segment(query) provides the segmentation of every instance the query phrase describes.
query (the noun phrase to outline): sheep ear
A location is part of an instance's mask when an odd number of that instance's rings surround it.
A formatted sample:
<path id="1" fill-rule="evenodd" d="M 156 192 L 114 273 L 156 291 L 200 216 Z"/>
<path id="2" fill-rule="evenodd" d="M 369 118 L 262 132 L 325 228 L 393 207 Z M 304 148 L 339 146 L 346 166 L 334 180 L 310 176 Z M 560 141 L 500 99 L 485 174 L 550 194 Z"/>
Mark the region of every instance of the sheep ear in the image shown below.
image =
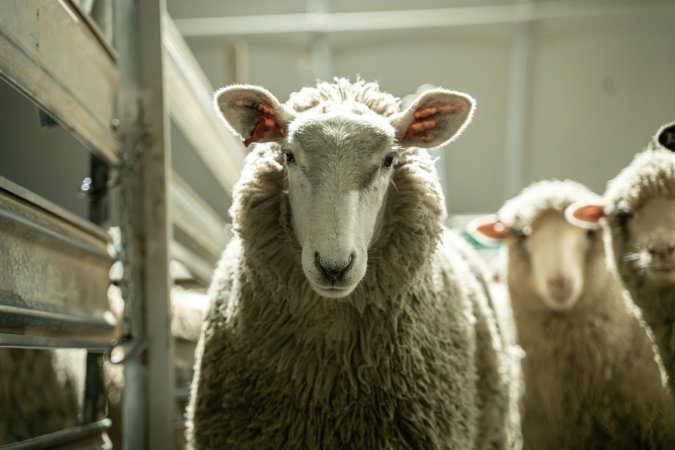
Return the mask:
<path id="1" fill-rule="evenodd" d="M 214 96 L 214 103 L 222 118 L 233 133 L 241 137 L 247 147 L 252 143 L 277 141 L 286 138 L 289 123 L 293 120 L 294 114 L 282 105 L 271 93 L 260 87 L 245 85 L 234 85 L 218 90 Z"/>
<path id="2" fill-rule="evenodd" d="M 667 149 L 675 152 L 675 123 L 672 123 L 661 128 L 657 134 L 657 139 L 659 144 Z"/>
<path id="3" fill-rule="evenodd" d="M 470 221 L 466 227 L 466 231 L 475 239 L 484 244 L 490 245 L 506 239 L 510 234 L 510 229 L 494 215 L 489 215 L 476 218 Z"/>
<path id="4" fill-rule="evenodd" d="M 595 229 L 599 227 L 599 221 L 607 215 L 601 202 L 597 200 L 581 200 L 572 204 L 565 209 L 565 216 L 568 222 L 579 227 L 587 229 Z"/>
<path id="5" fill-rule="evenodd" d="M 399 144 L 405 147 L 418 147 L 427 148 L 438 147 L 451 141 L 454 137 L 458 136 L 471 119 L 474 109 L 475 101 L 467 94 L 440 89 L 435 89 L 424 92 L 405 110 L 396 115 L 390 120 L 396 131 L 396 136 Z"/>

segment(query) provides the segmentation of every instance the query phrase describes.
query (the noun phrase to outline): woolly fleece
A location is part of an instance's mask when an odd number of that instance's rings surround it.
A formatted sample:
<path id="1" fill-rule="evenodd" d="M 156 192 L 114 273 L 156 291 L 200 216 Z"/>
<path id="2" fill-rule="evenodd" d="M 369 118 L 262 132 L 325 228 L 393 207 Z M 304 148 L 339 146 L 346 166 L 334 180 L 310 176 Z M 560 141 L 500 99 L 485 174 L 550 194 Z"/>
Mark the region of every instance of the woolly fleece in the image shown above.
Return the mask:
<path id="1" fill-rule="evenodd" d="M 0 353 L 0 445 L 18 441 L 61 430 L 78 424 L 79 416 L 78 392 L 80 387 L 70 372 L 75 367 L 68 367 L 78 358 L 71 358 L 70 351 L 59 351 L 58 355 L 54 351 L 1 348 Z M 82 373 L 84 368 L 84 360 L 80 358 Z"/>
<path id="2" fill-rule="evenodd" d="M 512 373 L 482 283 L 458 255 L 457 241 L 443 229 L 444 203 L 431 158 L 425 150 L 413 149 L 398 154 L 384 208 L 383 225 L 369 253 L 368 273 L 354 292 L 340 300 L 320 298 L 309 285 L 301 269 L 300 247 L 294 236 L 285 186 L 286 175 L 281 150 L 276 144 L 255 145 L 236 188 L 231 212 L 235 233 L 216 270 L 209 294 L 212 300 L 198 347 L 196 370 L 188 413 L 188 442 L 195 449 L 235 448 L 240 449 L 429 449 L 516 448 L 519 444 L 518 416 L 509 379 Z"/>
<path id="3" fill-rule="evenodd" d="M 617 269 L 626 287 L 639 307 L 653 332 L 670 381 L 671 388 L 675 399 L 675 288 L 671 286 L 656 286 L 645 277 L 642 271 L 635 267 L 631 259 L 626 257 L 628 251 L 627 246 L 629 239 L 628 222 L 632 213 L 650 199 L 659 197 L 671 199 L 675 199 L 675 152 L 669 150 L 658 143 L 659 130 L 645 150 L 635 156 L 630 165 L 623 169 L 619 175 L 609 182 L 605 196 L 607 219 L 612 239 L 612 252 Z"/>
<path id="4" fill-rule="evenodd" d="M 526 448 L 536 450 L 557 449 L 643 449 L 672 448 L 675 443 L 675 411 L 653 343 L 638 310 L 622 289 L 619 279 L 607 266 L 602 236 L 594 236 L 585 262 L 583 291 L 576 305 L 568 312 L 555 312 L 546 307 L 529 283 L 531 268 L 527 253 L 517 237 L 510 238 L 506 268 L 508 289 L 512 304 L 520 343 L 526 354 L 523 363 L 525 387 L 523 418 L 523 433 Z M 545 215 L 554 214 L 564 221 L 563 211 L 573 202 L 595 196 L 583 186 L 571 181 L 543 181 L 532 185 L 504 205 L 497 215 L 510 226 L 536 228 L 538 219 Z"/>

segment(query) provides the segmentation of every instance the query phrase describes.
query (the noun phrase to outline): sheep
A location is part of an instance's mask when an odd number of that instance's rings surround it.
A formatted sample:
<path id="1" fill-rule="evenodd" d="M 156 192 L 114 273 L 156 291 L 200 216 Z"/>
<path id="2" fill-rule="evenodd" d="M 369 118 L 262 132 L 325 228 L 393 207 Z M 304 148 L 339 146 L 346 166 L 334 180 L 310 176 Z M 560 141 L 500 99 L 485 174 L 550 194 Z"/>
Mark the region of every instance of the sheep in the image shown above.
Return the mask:
<path id="1" fill-rule="evenodd" d="M 580 184 L 570 181 L 547 180 L 533 184 L 502 206 L 496 216 L 476 219 L 469 227 L 472 234 L 506 242 L 503 271 L 515 319 L 519 342 L 526 354 L 523 363 L 525 390 L 523 401 L 523 438 L 527 449 L 672 448 L 675 444 L 675 410 L 653 342 L 638 310 L 623 289 L 617 275 L 607 266 L 602 236 L 594 229 L 583 229 L 568 223 L 564 215 L 566 208 L 578 200 L 598 197 Z"/>
<path id="2" fill-rule="evenodd" d="M 619 175 L 609 182 L 603 199 L 597 202 L 582 202 L 570 207 L 570 217 L 578 222 L 593 223 L 601 222 L 607 226 L 611 235 L 611 247 L 608 251 L 612 254 L 615 265 L 626 287 L 630 292 L 653 332 L 670 381 L 671 391 L 675 394 L 675 121 L 660 128 L 645 150 L 636 155 L 630 165 L 623 169 Z"/>
<path id="3" fill-rule="evenodd" d="M 517 448 L 519 440 L 518 411 L 511 398 L 510 368 L 482 282 L 459 254 L 467 250 L 442 225 L 445 215 L 444 203 L 433 162 L 425 148 L 442 145 L 461 132 L 473 113 L 473 100 L 465 94 L 438 89 L 423 93 L 407 110 L 399 111 L 398 100 L 371 82 L 337 79 L 295 92 L 285 105 L 261 87 L 235 85 L 216 92 L 215 104 L 230 129 L 252 147 L 235 190 L 231 210 L 234 234 L 217 267 L 209 291 L 210 305 L 200 339 L 188 413 L 188 440 L 191 448 L 430 449 Z"/>
<path id="4" fill-rule="evenodd" d="M 84 351 L 68 350 L 41 350 L 10 348 L 0 348 L 0 445 L 7 444 L 65 429 L 79 424 L 82 400 L 85 360 Z"/>

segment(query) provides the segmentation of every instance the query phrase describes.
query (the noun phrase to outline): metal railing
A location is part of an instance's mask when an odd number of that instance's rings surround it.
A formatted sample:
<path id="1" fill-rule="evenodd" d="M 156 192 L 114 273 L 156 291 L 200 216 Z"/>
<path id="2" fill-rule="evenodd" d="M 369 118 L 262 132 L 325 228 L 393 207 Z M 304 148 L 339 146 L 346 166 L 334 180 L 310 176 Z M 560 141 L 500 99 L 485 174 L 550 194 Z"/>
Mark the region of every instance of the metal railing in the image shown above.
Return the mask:
<path id="1" fill-rule="evenodd" d="M 202 285 L 207 285 L 215 262 L 230 237 L 225 223 L 171 168 L 166 135 L 169 118 L 173 119 L 226 193 L 230 193 L 243 163 L 244 148 L 222 129 L 211 105 L 212 89 L 166 11 L 163 0 L 114 2 L 106 23 L 115 23 L 111 30 L 101 30 L 76 1 L 6 0 L 0 3 L 0 76 L 73 134 L 91 153 L 91 183 L 89 220 L 80 219 L 23 187 L 0 177 L 0 320 L 0 347 L 37 349 L 78 348 L 88 351 L 82 425 L 4 446 L 0 449 L 75 448 L 106 448 L 105 433 L 111 421 L 101 417 L 102 360 L 123 334 L 127 346 L 142 350 L 125 361 L 124 416 L 124 448 L 172 448 L 174 438 L 174 401 L 185 401 L 186 386 L 173 386 L 172 347 L 169 324 L 170 258 L 181 261 Z M 121 284 L 126 309 L 120 325 L 111 314 L 107 299 L 108 271 L 114 259 L 107 250 L 111 239 L 104 227 L 112 224 L 121 228 L 124 275 Z M 117 210 L 110 210 L 110 196 L 118 194 Z M 114 49 L 104 36 L 114 36 Z"/>

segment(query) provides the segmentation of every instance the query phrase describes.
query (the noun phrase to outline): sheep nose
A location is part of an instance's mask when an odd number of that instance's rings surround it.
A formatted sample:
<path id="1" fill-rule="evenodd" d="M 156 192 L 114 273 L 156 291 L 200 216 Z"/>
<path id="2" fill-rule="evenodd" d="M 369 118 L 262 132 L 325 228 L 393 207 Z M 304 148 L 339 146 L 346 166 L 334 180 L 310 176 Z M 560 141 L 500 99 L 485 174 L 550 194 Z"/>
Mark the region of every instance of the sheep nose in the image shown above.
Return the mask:
<path id="1" fill-rule="evenodd" d="M 315 252 L 314 259 L 316 267 L 320 270 L 324 277 L 334 283 L 336 281 L 341 281 L 352 267 L 355 257 L 355 253 L 351 253 L 347 261 L 336 264 L 327 264 L 320 256 L 319 252 Z"/>
<path id="2" fill-rule="evenodd" d="M 659 244 L 651 245 L 648 250 L 652 257 L 654 257 L 662 259 L 666 259 L 672 256 L 675 252 L 675 244 L 671 243 L 661 243 Z"/>
<path id="3" fill-rule="evenodd" d="M 552 297 L 556 300 L 561 302 L 566 300 L 570 297 L 572 288 L 571 282 L 567 278 L 561 277 L 558 277 L 548 280 L 547 284 Z"/>

